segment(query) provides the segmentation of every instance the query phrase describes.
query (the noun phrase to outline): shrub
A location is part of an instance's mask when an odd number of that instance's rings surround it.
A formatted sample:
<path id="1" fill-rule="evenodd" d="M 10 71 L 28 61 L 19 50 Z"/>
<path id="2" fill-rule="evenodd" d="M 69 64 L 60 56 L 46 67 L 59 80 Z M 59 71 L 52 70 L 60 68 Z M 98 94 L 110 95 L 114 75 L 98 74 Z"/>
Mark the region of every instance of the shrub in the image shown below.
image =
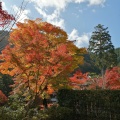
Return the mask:
<path id="1" fill-rule="evenodd" d="M 26 102 L 24 101 L 24 97 L 21 96 L 17 94 L 16 95 L 10 96 L 9 99 L 8 103 L 5 105 L 1 107 L 0 108 L 0 120 L 73 120 L 69 118 L 71 118 L 72 110 L 68 108 L 64 107 L 56 106 L 55 105 L 47 109 L 41 110 L 39 110 L 39 107 L 33 108 L 28 108 Z"/>
<path id="2" fill-rule="evenodd" d="M 114 120 L 118 120 L 120 117 L 120 111 L 119 113 L 120 107 L 120 90 L 113 90 L 115 91 L 107 90 L 85 90 L 81 91 L 71 90 L 67 90 L 63 89 L 65 90 L 60 90 L 57 95 L 58 95 L 58 102 L 61 107 L 66 107 L 72 109 L 74 112 L 74 119 L 79 120 L 80 118 L 85 120 L 86 119 L 97 120 L 95 119 L 100 120 L 104 119 L 107 120 L 111 119 Z"/>
<path id="3" fill-rule="evenodd" d="M 48 116 L 46 120 L 73 120 L 71 114 L 73 114 L 73 111 L 71 109 L 64 107 L 57 106 L 53 106 L 50 108 L 46 111 L 45 111 L 47 115 Z"/>

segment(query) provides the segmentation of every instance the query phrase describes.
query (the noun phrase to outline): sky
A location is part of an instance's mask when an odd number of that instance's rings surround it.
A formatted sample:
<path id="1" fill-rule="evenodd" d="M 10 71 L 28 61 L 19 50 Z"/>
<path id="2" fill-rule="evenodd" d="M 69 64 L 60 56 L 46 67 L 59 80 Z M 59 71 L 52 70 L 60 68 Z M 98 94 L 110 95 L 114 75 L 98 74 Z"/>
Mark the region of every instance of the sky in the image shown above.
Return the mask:
<path id="1" fill-rule="evenodd" d="M 105 26 L 103 27 L 108 27 L 109 34 L 111 35 L 111 40 L 115 48 L 116 48 L 120 47 L 120 9 L 119 4 L 120 6 L 120 0 L 0 0 L 2 1 L 3 9 L 8 11 L 7 12 L 14 15 L 16 15 L 15 16 L 19 22 L 24 22 L 24 19 L 30 19 L 34 20 L 37 18 L 42 18 L 43 21 L 46 21 L 60 27 L 62 29 L 67 32 L 69 41 L 70 40 L 76 40 L 76 46 L 80 48 L 83 47 L 88 47 L 89 43 L 89 40 L 93 31 L 96 30 L 93 28 L 99 24 L 101 24 Z"/>

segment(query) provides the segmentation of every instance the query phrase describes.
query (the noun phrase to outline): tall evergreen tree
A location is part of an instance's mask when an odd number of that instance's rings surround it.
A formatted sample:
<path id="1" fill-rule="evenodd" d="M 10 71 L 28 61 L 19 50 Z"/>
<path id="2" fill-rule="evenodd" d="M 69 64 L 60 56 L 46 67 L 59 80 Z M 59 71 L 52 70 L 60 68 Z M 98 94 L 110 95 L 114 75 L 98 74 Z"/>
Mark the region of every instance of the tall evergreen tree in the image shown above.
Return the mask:
<path id="1" fill-rule="evenodd" d="M 108 27 L 106 28 L 104 28 L 104 26 L 100 24 L 99 24 L 95 27 L 95 31 L 92 34 L 91 39 L 90 37 L 88 51 L 91 57 L 95 62 L 95 63 L 99 68 L 101 70 L 101 74 L 103 78 L 104 76 L 104 74 L 106 69 L 117 65 L 117 56 L 115 52 L 114 46 L 113 46 L 111 41 L 111 37 L 108 30 L 107 31 Z M 103 88 L 105 85 L 105 83 L 103 83 Z"/>
<path id="2" fill-rule="evenodd" d="M 117 54 L 117 58 L 118 66 L 120 66 L 120 47 L 115 49 L 115 53 Z"/>

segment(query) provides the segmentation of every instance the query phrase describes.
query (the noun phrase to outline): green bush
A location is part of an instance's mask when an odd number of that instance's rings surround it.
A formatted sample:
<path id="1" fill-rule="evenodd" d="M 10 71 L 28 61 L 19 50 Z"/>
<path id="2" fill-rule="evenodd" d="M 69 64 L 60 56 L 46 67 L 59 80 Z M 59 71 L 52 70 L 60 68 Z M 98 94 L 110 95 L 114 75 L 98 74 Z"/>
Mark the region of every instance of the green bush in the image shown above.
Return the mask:
<path id="1" fill-rule="evenodd" d="M 39 110 L 35 108 L 34 109 L 30 109 L 27 111 L 27 115 L 26 112 L 26 110 L 22 107 L 16 110 L 12 110 L 11 108 L 3 106 L 4 107 L 0 107 L 0 120 L 74 120 L 71 117 L 72 112 L 73 114 L 72 110 L 68 109 L 70 108 L 60 107 L 54 106 L 45 110 Z"/>
<path id="2" fill-rule="evenodd" d="M 120 107 L 120 90 L 113 90 L 115 91 L 107 90 L 86 90 L 80 91 L 72 90 L 68 90 L 62 89 L 64 90 L 59 90 L 57 96 L 58 94 L 58 102 L 61 107 L 66 107 L 72 109 L 74 112 L 74 119 L 78 120 L 80 119 L 97 120 L 111 120 L 109 119 L 115 120 L 119 120 L 120 116 L 120 111 L 119 113 Z M 76 117 L 77 115 L 77 119 Z"/>
<path id="3" fill-rule="evenodd" d="M 39 106 L 35 108 L 30 108 L 28 107 L 24 98 L 24 97 L 21 96 L 17 94 L 9 97 L 9 102 L 5 105 L 1 107 L 0 108 L 0 120 L 73 120 L 69 118 L 71 118 L 71 114 L 73 113 L 71 109 L 64 107 L 57 106 L 53 106 L 47 109 L 42 110 L 38 109 L 40 108 Z"/>
<path id="4" fill-rule="evenodd" d="M 23 120 L 21 119 L 25 116 L 25 112 L 23 99 L 19 98 L 20 96 L 16 94 L 16 95 L 9 97 L 9 100 L 7 104 L 2 107 L 0 107 L 0 120 Z"/>
<path id="5" fill-rule="evenodd" d="M 71 118 L 71 114 L 73 114 L 73 111 L 71 109 L 64 107 L 57 106 L 59 107 L 55 106 L 53 106 L 47 110 L 46 109 L 46 113 L 48 116 L 46 120 L 74 120 Z"/>
<path id="6" fill-rule="evenodd" d="M 23 116 L 24 118 L 25 111 L 22 107 L 17 110 L 11 110 L 11 108 L 7 107 L 3 107 L 5 106 L 1 107 L 0 108 L 0 120 L 22 120 Z"/>

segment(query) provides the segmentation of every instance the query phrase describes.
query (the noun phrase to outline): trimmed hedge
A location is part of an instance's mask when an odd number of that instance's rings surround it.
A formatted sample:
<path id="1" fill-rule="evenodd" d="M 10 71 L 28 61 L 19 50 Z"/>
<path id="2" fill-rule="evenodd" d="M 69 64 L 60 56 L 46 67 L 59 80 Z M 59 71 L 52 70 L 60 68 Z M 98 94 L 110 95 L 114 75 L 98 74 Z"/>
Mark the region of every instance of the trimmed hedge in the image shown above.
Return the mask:
<path id="1" fill-rule="evenodd" d="M 59 105 L 62 107 L 66 107 L 71 109 L 75 112 L 72 114 L 72 118 L 74 115 L 74 120 L 120 120 L 120 90 L 85 90 L 79 91 L 75 90 L 71 90 L 61 89 L 63 90 L 59 90 L 57 96 Z"/>

